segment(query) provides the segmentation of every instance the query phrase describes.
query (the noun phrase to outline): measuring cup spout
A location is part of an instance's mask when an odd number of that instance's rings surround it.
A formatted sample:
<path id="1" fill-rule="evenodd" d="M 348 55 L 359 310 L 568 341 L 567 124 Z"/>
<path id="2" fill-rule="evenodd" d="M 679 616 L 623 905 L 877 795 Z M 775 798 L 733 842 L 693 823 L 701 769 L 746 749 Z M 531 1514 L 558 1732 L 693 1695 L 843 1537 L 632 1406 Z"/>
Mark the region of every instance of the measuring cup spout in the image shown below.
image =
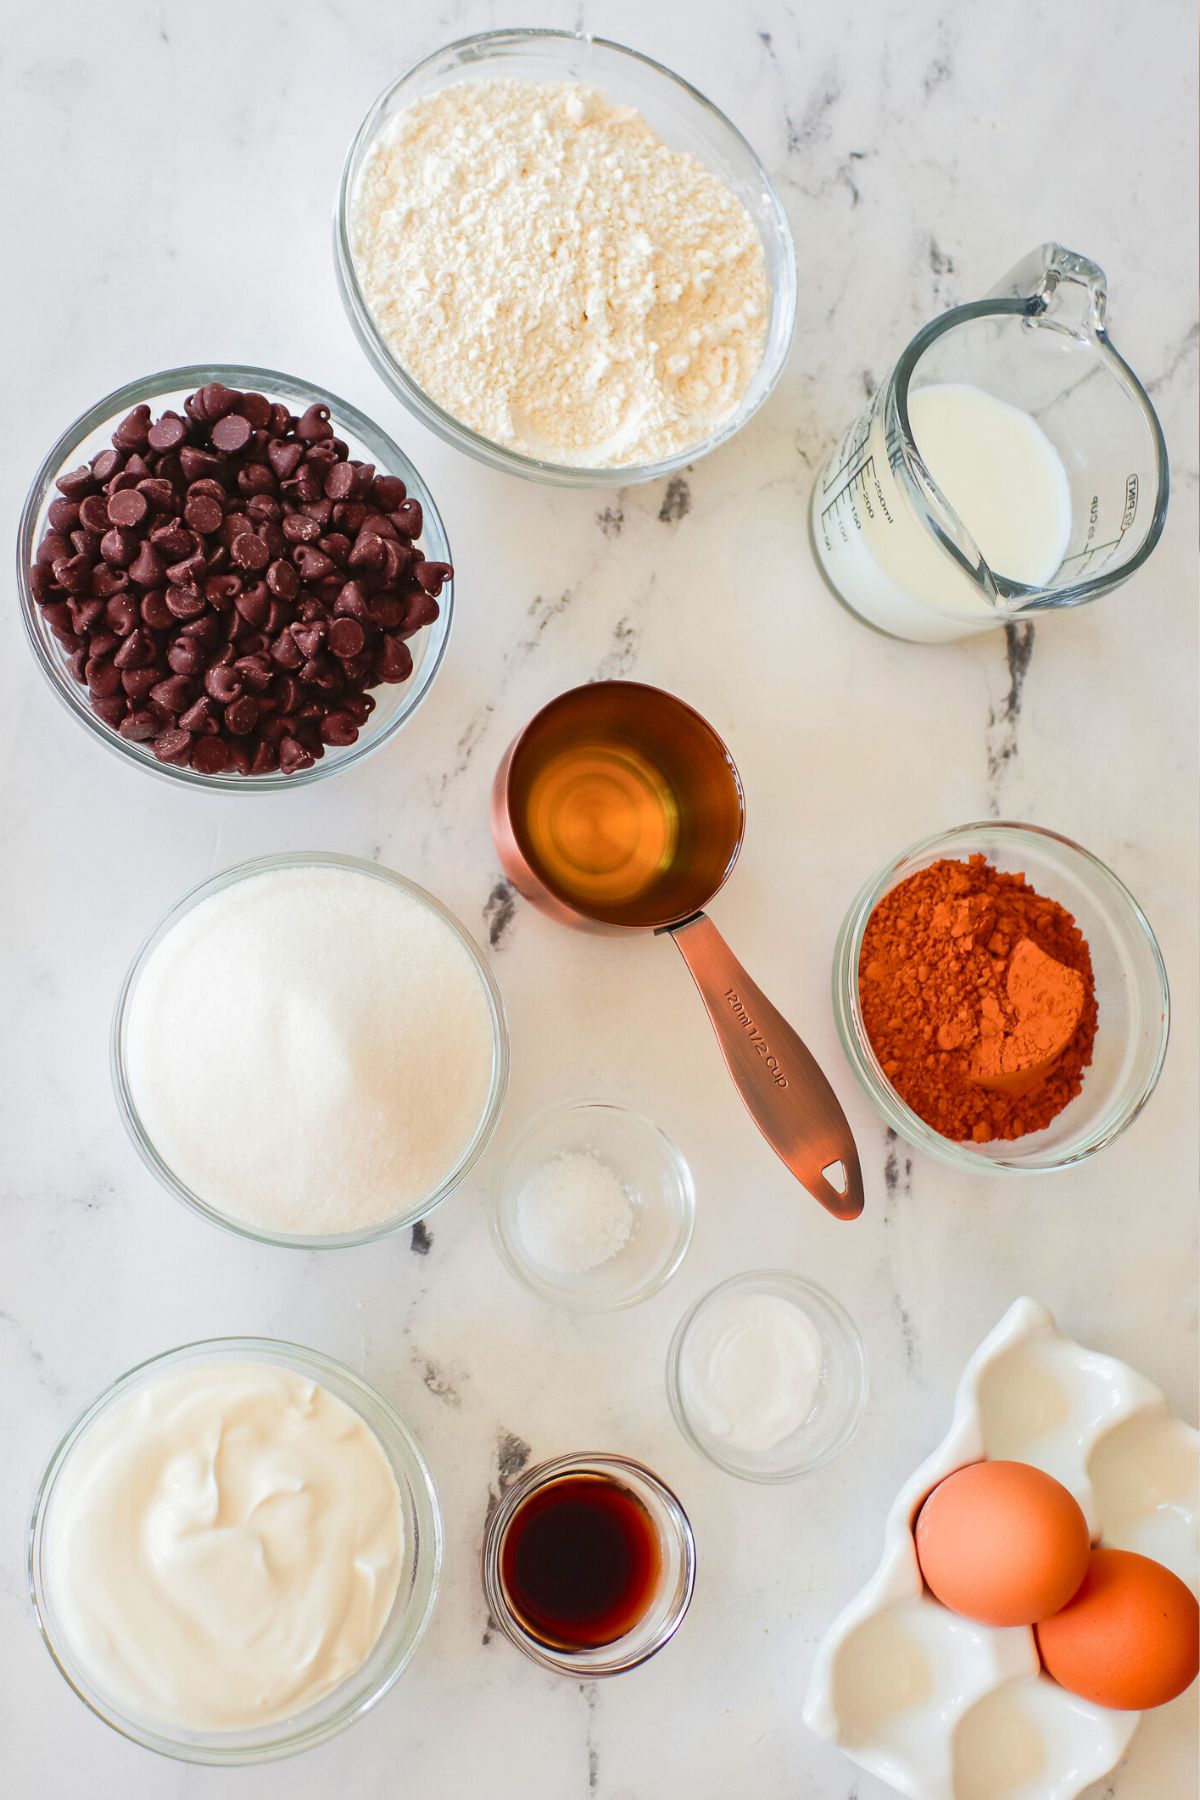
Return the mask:
<path id="1" fill-rule="evenodd" d="M 1108 296 L 1106 275 L 1096 263 L 1058 243 L 1049 241 L 1027 255 L 991 290 L 988 298 L 1004 300 L 1017 299 L 1024 301 L 1028 316 L 1085 341 L 1104 334 Z"/>
<path id="2" fill-rule="evenodd" d="M 864 1203 L 861 1169 L 850 1126 L 829 1083 L 805 1044 L 740 965 L 707 915 L 701 912 L 670 930 L 700 993 L 729 1071 L 750 1114 L 766 1140 L 808 1192 L 838 1219 L 851 1220 L 861 1215 Z"/>

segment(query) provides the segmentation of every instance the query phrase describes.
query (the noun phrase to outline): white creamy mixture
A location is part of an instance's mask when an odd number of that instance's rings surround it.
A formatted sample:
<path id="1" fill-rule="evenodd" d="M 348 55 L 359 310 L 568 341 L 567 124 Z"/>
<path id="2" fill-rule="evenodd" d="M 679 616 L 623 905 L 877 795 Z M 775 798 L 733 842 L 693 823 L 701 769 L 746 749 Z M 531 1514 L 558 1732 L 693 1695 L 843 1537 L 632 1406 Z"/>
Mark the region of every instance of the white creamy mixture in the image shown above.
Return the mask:
<path id="1" fill-rule="evenodd" d="M 245 1362 L 194 1366 L 163 1373 L 120 1400 L 82 1435 L 63 1466 L 47 1518 L 46 1561 L 50 1594 L 67 1643 L 96 1687 L 133 1714 L 190 1730 L 236 1730 L 284 1719 L 312 1704 L 359 1668 L 375 1646 L 397 1594 L 406 1550 L 400 1493 L 379 1440 L 355 1411 L 314 1382 L 280 1366 Z"/>
<path id="2" fill-rule="evenodd" d="M 811 1413 L 820 1383 L 823 1354 L 821 1337 L 815 1325 L 797 1305 L 775 1294 L 736 1292 L 716 1295 L 697 1315 L 684 1340 L 679 1369 L 680 1390 L 686 1412 L 696 1430 L 734 1449 L 750 1455 L 770 1451 L 797 1431 Z"/>
<path id="3" fill-rule="evenodd" d="M 388 882 L 353 870 L 318 865 L 275 870 L 243 879 L 208 897 L 181 919 L 153 951 L 136 986 L 128 1018 L 127 1064 L 134 1105 L 161 1158 L 197 1196 L 234 1219 L 283 1234 L 334 1234 L 377 1225 L 418 1202 L 449 1174 L 479 1126 L 492 1084 L 493 1032 L 487 993 L 471 957 L 451 927 L 426 902 Z"/>
<path id="4" fill-rule="evenodd" d="M 528 1254 L 535 1261 L 556 1273 L 582 1273 L 609 1260 L 628 1243 L 635 1225 L 634 1211 L 622 1180 L 610 1166 L 590 1150 L 560 1152 L 533 1170 L 518 1195 L 517 1211 L 520 1233 Z"/>
<path id="5" fill-rule="evenodd" d="M 1035 588 L 1047 583 L 1059 569 L 1071 539 L 1072 509 L 1068 476 L 1057 450 L 1032 416 L 972 384 L 942 383 L 911 390 L 908 405 L 913 437 L 923 462 L 995 573 Z M 891 472 L 881 423 L 877 419 L 861 454 L 874 460 L 843 494 L 835 510 L 823 515 L 830 485 L 835 493 L 847 477 L 830 475 L 846 463 L 844 445 L 818 480 L 814 496 L 814 538 L 819 558 L 841 596 L 872 623 L 889 632 L 920 641 L 947 639 L 1004 622 L 917 515 Z"/>
<path id="6" fill-rule="evenodd" d="M 763 243 L 747 210 L 722 181 L 691 155 L 667 148 L 639 113 L 581 85 L 502 80 L 457 83 L 413 104 L 390 120 L 367 155 L 352 200 L 349 240 L 367 306 L 392 352 L 435 403 L 483 436 L 531 456 L 591 466 L 623 465 L 658 459 L 700 441 L 734 411 L 763 358 L 769 299 Z"/>

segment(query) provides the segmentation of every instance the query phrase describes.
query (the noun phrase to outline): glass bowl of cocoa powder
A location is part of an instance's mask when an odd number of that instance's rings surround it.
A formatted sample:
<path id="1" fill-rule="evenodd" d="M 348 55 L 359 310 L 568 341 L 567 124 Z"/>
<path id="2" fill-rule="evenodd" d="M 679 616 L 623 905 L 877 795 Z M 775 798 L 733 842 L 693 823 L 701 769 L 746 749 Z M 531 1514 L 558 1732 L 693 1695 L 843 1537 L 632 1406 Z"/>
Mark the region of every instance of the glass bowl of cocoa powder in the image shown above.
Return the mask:
<path id="1" fill-rule="evenodd" d="M 919 1149 L 962 1170 L 1008 1175 L 1036 1174 L 1072 1167 L 1112 1142 L 1135 1120 L 1158 1082 L 1168 1040 L 1169 996 L 1165 967 L 1153 930 L 1133 895 L 1103 863 L 1065 836 L 1033 825 L 1003 821 L 966 824 L 926 839 L 887 863 L 860 891 L 842 924 L 834 954 L 833 1003 L 842 1046 L 866 1093 L 892 1130 Z"/>
<path id="2" fill-rule="evenodd" d="M 389 742 L 428 694 L 446 651 L 453 614 L 453 575 L 431 580 L 416 629 L 397 614 L 396 588 L 345 548 L 367 512 L 393 532 L 381 510 L 379 478 L 415 528 L 405 555 L 444 570 L 452 563 L 446 531 L 422 477 L 401 449 L 357 408 L 311 381 L 254 366 L 210 363 L 177 368 L 135 380 L 97 402 L 61 434 L 37 469 L 17 531 L 17 571 L 23 620 L 35 661 L 61 705 L 103 745 L 144 770 L 196 788 L 258 794 L 302 785 L 346 769 Z M 272 512 L 311 510 L 285 461 L 272 471 L 255 448 L 255 426 L 266 401 L 298 426 L 308 416 L 344 469 L 357 468 L 360 486 L 344 502 L 324 499 L 329 518 L 302 522 L 314 540 L 279 543 L 245 567 L 224 544 L 225 527 L 236 512 L 249 511 L 250 536 L 273 539 Z M 160 453 L 136 426 L 124 451 L 118 447 L 123 426 L 147 413 L 152 424 L 176 417 L 189 433 L 172 452 L 177 463 L 184 446 L 212 465 L 172 484 L 158 480 Z M 386 649 L 390 664 L 364 670 L 333 656 L 330 633 L 342 610 L 331 590 L 357 580 L 363 664 Z M 234 394 L 223 422 L 232 429 L 247 412 L 248 442 L 216 456 L 216 416 L 197 426 L 187 407 L 204 392 Z M 240 590 L 257 586 L 280 619 L 237 618 L 246 595 L 205 597 L 213 577 Z M 319 553 L 322 598 L 303 572 L 282 589 L 278 564 Z M 315 628 L 315 662 L 278 652 L 280 632 Z M 299 714 L 306 704 L 313 714 L 285 753 L 269 716 Z M 177 676 L 183 638 L 212 628 L 194 668 Z M 126 547 L 107 545 L 105 519 L 92 520 L 87 507 L 106 512 L 120 489 L 131 488 L 108 521 L 107 535 L 131 539 Z M 223 675 L 214 689 L 214 664 L 241 661 L 248 651 L 259 668 Z M 52 559 L 64 555 L 79 566 L 64 591 Z M 331 678 L 328 696 L 303 678 L 319 664 Z M 177 560 L 195 552 L 206 564 L 189 577 Z M 178 532 L 179 542 L 154 548 L 164 530 Z M 260 481 L 251 482 L 243 466 L 257 458 Z M 151 549 L 158 564 L 144 572 L 138 559 Z M 215 524 L 194 511 L 216 505 Z M 188 716 L 198 701 L 206 719 Z M 180 692 L 153 692 L 163 681 Z"/>

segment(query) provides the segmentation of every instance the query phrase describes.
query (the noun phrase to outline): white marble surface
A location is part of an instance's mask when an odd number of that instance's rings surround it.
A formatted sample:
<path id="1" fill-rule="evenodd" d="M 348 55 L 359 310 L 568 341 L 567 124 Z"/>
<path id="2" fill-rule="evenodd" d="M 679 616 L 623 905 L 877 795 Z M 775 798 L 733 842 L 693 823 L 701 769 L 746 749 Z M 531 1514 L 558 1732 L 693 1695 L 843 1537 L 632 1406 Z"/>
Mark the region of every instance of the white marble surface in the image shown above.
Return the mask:
<path id="1" fill-rule="evenodd" d="M 1067 1332 L 1132 1362 L 1195 1415 L 1196 461 L 1191 9 L 1184 0 L 1068 7 L 878 3 L 827 9 L 761 0 L 523 6 L 523 22 L 585 25 L 665 59 L 731 111 L 779 179 L 796 231 L 801 277 L 797 342 L 782 388 L 746 433 L 675 489 L 564 495 L 486 473 L 407 423 L 354 346 L 334 292 L 327 223 L 344 145 L 382 82 L 437 42 L 509 19 L 484 0 L 411 6 L 59 3 L 7 11 L 0 111 L 6 182 L 4 508 L 9 524 L 44 445 L 86 403 L 137 373 L 207 356 L 273 363 L 342 391 L 396 432 L 432 482 L 457 552 L 460 622 L 434 696 L 390 751 L 337 781 L 267 801 L 186 794 L 120 765 L 70 724 L 32 670 L 11 600 L 3 618 L 4 928 L 3 1234 L 0 1253 L 0 1789 L 14 1800 L 254 1800 L 493 1795 L 499 1800 L 881 1800 L 884 1790 L 804 1731 L 799 1706 L 817 1637 L 876 1561 L 888 1499 L 945 1428 L 963 1358 L 1018 1293 L 1049 1303 Z M 535 1107 L 584 1090 L 638 1101 L 681 1142 L 697 1171 L 700 1215 L 693 1250 L 670 1288 L 633 1314 L 584 1321 L 551 1313 L 514 1285 L 493 1256 L 482 1207 L 495 1153 L 430 1223 L 427 1255 L 403 1240 L 327 1257 L 258 1250 L 202 1224 L 159 1193 L 122 1136 L 109 1089 L 105 1044 L 115 988 L 144 929 L 185 887 L 244 855 L 305 845 L 373 855 L 429 885 L 486 939 L 511 1013 L 515 1069 L 503 1137 Z M 342 1356 L 396 1399 L 425 1443 L 446 1509 L 446 1586 L 431 1632 L 402 1684 L 362 1725 L 297 1763 L 229 1776 L 167 1765 L 117 1739 L 74 1700 L 37 1641 L 21 1566 L 26 1505 L 44 1458 L 75 1409 L 137 1358 L 188 1338 L 237 1330 L 285 1335 Z M 924 650 L 874 638 L 831 603 L 806 546 L 806 489 L 820 457 L 919 322 L 984 290 L 1029 247 L 1051 235 L 1099 260 L 1111 277 L 1113 336 L 1153 392 L 1173 454 L 1174 499 L 1164 541 L 1138 582 L 1091 609 L 1038 626 L 1030 670 L 1014 695 L 1002 636 Z M 839 1056 L 827 996 L 831 943 L 850 894 L 882 858 L 931 829 L 988 812 L 1030 818 L 1073 834 L 1124 875 L 1160 932 L 1178 1021 L 1160 1092 L 1129 1136 L 1088 1167 L 1056 1180 L 1001 1186 L 964 1178 L 890 1145 Z M 764 1148 L 728 1086 L 682 965 L 665 944 L 574 937 L 518 906 L 504 924 L 486 821 L 488 778 L 510 733 L 559 688 L 616 671 L 671 685 L 707 712 L 735 750 L 751 800 L 747 847 L 716 914 L 740 953 L 827 1063 L 857 1131 L 868 1179 L 865 1219 L 847 1228 L 820 1214 Z M 585 1689 L 542 1673 L 485 1631 L 475 1563 L 480 1529 L 510 1435 L 541 1456 L 573 1447 L 615 1447 L 649 1460 L 680 1490 L 698 1532 L 701 1578 L 687 1626 L 662 1657 L 625 1680 Z M 859 1319 L 873 1365 L 864 1429 L 839 1463 L 809 1485 L 762 1490 L 721 1477 L 676 1435 L 663 1395 L 662 1358 L 680 1310 L 720 1275 L 757 1264 L 789 1265 L 830 1286 Z M 1194 1694 L 1148 1720 L 1097 1800 L 1176 1800 L 1193 1791 Z"/>

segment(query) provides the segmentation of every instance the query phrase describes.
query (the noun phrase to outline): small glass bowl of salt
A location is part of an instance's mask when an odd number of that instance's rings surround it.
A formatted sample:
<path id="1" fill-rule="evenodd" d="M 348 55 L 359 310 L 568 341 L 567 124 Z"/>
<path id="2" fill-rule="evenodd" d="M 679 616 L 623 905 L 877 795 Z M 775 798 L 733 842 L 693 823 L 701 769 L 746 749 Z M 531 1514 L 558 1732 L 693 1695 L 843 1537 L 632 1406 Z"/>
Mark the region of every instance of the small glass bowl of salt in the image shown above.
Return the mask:
<path id="1" fill-rule="evenodd" d="M 583 1099 L 558 1105 L 538 1115 L 513 1144 L 493 1192 L 490 1220 L 499 1254 L 511 1272 L 540 1298 L 568 1308 L 589 1311 L 615 1310 L 634 1305 L 660 1290 L 679 1266 L 691 1240 L 695 1210 L 694 1184 L 687 1162 L 669 1138 L 647 1118 L 616 1102 Z"/>

